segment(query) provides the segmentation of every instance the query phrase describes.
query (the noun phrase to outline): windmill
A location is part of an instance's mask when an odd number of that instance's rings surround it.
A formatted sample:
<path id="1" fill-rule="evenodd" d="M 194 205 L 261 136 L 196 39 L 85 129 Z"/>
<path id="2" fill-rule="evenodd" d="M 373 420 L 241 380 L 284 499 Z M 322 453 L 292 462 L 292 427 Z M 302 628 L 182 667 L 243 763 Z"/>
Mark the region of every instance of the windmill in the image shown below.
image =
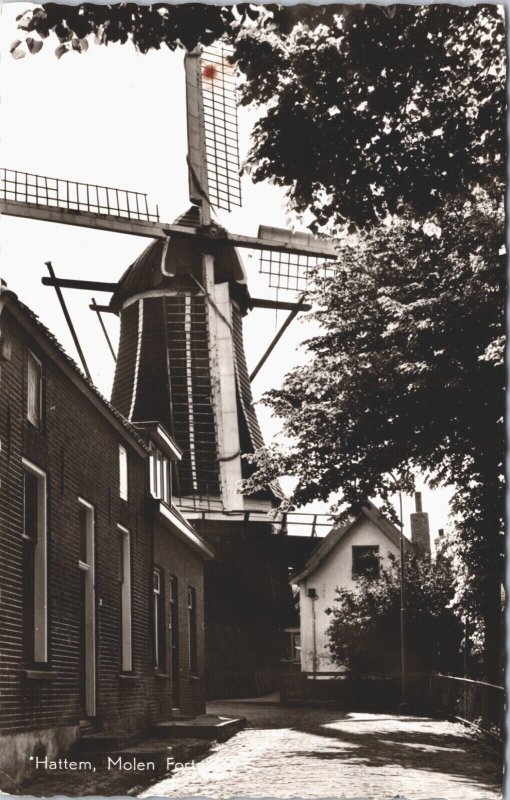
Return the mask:
<path id="1" fill-rule="evenodd" d="M 239 494 L 239 481 L 248 474 L 249 466 L 241 457 L 264 444 L 252 403 L 250 384 L 291 321 L 305 306 L 301 303 L 252 298 L 248 293 L 247 276 L 238 250 L 245 249 L 260 251 L 261 270 L 269 275 L 269 287 L 295 289 L 303 286 L 309 266 L 336 257 L 332 243 L 309 236 L 261 225 L 257 238 L 229 233 L 212 219 L 214 207 L 230 210 L 241 202 L 234 67 L 228 49 L 222 45 L 185 54 L 190 209 L 169 225 L 160 221 L 158 211 L 150 211 L 146 196 L 136 192 L 5 170 L 0 171 L 0 213 L 148 237 L 153 241 L 116 283 L 57 278 L 53 273 L 42 282 L 53 287 L 108 291 L 113 293 L 109 306 L 91 305 L 98 315 L 105 311 L 120 315 L 121 333 L 111 402 L 130 420 L 160 419 L 184 449 L 184 459 L 174 477 L 174 491 L 184 512 L 266 511 L 275 503 L 275 486 L 254 499 Z M 289 311 L 289 315 L 249 377 L 242 340 L 242 316 L 253 308 L 273 308 Z"/>

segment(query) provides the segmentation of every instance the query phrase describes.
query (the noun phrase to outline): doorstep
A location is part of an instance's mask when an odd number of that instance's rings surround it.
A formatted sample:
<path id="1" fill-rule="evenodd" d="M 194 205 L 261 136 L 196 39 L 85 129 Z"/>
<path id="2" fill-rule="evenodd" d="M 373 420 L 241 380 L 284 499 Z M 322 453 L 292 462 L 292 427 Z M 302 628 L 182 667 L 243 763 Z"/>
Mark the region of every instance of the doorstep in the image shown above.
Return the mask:
<path id="1" fill-rule="evenodd" d="M 151 734 L 158 739 L 177 739 L 186 738 L 212 740 L 224 742 L 246 726 L 247 721 L 245 717 L 234 718 L 207 714 L 185 719 L 181 718 L 174 718 L 152 725 Z"/>

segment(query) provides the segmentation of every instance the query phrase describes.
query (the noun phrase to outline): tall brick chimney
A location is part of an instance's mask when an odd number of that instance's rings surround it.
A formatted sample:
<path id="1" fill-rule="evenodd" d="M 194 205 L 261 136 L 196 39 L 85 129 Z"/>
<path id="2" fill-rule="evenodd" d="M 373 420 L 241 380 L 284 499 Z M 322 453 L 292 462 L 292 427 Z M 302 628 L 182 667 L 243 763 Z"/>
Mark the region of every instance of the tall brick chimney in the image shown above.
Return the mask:
<path id="1" fill-rule="evenodd" d="M 417 553 L 424 558 L 430 560 L 431 552 L 429 522 L 428 513 L 422 511 L 422 500 L 420 492 L 415 492 L 415 501 L 416 511 L 410 515 L 411 534 L 411 538 Z"/>

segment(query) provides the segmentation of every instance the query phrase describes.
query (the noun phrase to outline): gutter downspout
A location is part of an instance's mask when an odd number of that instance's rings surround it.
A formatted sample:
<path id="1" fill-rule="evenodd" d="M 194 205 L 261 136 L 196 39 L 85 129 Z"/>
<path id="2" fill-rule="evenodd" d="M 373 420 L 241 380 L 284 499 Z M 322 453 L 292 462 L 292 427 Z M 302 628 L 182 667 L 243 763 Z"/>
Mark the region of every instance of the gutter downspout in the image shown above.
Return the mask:
<path id="1" fill-rule="evenodd" d="M 317 654 L 316 631 L 316 622 L 315 601 L 317 598 L 317 594 L 311 598 L 312 606 L 312 620 L 313 642 L 313 666 L 314 680 L 315 678 L 315 674 L 317 671 Z"/>

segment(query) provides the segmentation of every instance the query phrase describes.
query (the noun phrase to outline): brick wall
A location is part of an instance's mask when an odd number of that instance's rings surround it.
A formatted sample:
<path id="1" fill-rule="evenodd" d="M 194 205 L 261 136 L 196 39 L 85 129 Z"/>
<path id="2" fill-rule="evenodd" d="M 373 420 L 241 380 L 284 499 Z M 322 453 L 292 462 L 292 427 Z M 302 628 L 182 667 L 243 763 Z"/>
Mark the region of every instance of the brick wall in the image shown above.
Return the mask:
<path id="1" fill-rule="evenodd" d="M 204 569 L 202 559 L 179 541 L 163 526 L 157 525 L 155 531 L 155 564 L 164 570 L 167 632 L 166 647 L 166 658 L 168 679 L 160 690 L 160 698 L 165 692 L 168 698 L 172 698 L 171 641 L 172 633 L 169 627 L 169 604 L 171 575 L 177 579 L 178 595 L 178 641 L 180 668 L 178 694 L 173 704 L 184 713 L 205 713 L 205 680 L 204 676 L 205 666 L 204 598 L 203 577 Z M 190 675 L 189 652 L 189 634 L 187 596 L 188 586 L 194 587 L 196 593 L 197 617 L 197 661 L 198 667 L 196 675 Z M 159 716 L 164 716 L 164 712 L 158 708 Z"/>
<path id="2" fill-rule="evenodd" d="M 95 507 L 97 718 L 100 728 L 131 730 L 146 728 L 157 697 L 161 714 L 170 712 L 170 706 L 161 701 L 159 685 L 155 681 L 149 637 L 152 590 L 152 522 L 146 510 L 146 459 L 128 434 L 122 434 L 13 318 L 6 306 L 0 318 L 2 337 L 11 341 L 11 358 L 0 363 L 0 734 L 78 724 L 80 716 L 78 679 L 80 598 L 78 561 L 79 555 L 78 499 L 79 495 Z M 53 680 L 31 680 L 23 676 L 23 669 L 32 666 L 23 662 L 22 577 L 22 455 L 47 473 L 48 509 L 49 668 L 57 674 Z M 131 535 L 133 672 L 136 678 L 128 680 L 120 676 L 120 603 L 117 576 L 118 552 L 117 523 L 129 529 Z M 25 379 L 27 346 L 42 361 L 44 374 L 44 424 L 39 432 L 25 419 L 26 397 Z M 128 503 L 119 499 L 118 444 L 127 447 L 129 468 Z"/>

